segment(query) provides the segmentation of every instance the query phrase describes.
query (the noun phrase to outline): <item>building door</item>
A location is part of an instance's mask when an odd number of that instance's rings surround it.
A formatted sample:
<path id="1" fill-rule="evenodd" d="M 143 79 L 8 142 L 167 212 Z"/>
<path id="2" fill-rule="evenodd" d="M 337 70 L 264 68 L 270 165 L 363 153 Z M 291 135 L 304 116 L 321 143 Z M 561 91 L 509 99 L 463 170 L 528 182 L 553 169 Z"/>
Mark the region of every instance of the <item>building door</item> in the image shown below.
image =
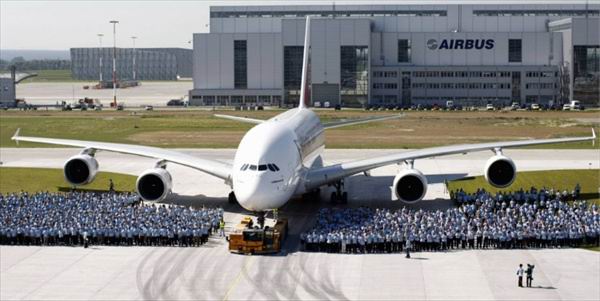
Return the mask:
<path id="1" fill-rule="evenodd" d="M 401 101 L 403 106 L 410 106 L 411 104 L 411 72 L 402 72 L 401 81 L 402 79 L 402 85 L 401 83 L 402 90 Z"/>
<path id="2" fill-rule="evenodd" d="M 515 71 L 513 72 L 512 73 L 512 81 L 511 85 L 512 89 L 512 101 L 521 103 L 521 72 L 519 71 Z"/>

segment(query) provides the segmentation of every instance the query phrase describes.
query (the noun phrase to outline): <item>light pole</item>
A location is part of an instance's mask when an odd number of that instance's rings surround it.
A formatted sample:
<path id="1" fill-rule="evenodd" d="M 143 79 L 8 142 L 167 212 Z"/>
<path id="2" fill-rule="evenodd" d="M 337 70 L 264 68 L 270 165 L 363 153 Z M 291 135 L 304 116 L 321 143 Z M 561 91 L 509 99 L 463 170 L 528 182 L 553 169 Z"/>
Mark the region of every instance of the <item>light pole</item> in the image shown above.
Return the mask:
<path id="1" fill-rule="evenodd" d="M 103 57 L 102 42 L 102 38 L 104 35 L 100 33 L 97 35 L 99 39 L 99 47 L 100 45 L 99 54 L 99 78 L 100 84 L 103 80 Z"/>
<path id="2" fill-rule="evenodd" d="M 132 59 L 133 75 L 133 79 L 135 82 L 136 78 L 136 52 L 135 41 L 137 38 L 136 36 L 132 36 L 131 38 L 133 43 L 133 54 Z"/>
<path id="3" fill-rule="evenodd" d="M 112 68 L 112 72 L 113 92 L 113 104 L 115 108 L 117 108 L 116 91 L 116 24 L 120 23 L 118 22 L 120 21 L 112 20 L 108 22 L 112 24 L 113 24 L 113 55 L 112 62 L 113 60 Z"/>

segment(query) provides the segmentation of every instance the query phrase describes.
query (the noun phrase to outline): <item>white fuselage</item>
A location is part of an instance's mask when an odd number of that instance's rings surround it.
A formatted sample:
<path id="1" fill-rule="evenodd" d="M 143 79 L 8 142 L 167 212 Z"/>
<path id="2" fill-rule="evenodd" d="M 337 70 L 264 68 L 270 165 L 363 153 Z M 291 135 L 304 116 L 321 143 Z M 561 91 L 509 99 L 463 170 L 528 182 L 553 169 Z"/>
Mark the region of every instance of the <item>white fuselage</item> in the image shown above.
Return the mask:
<path id="1" fill-rule="evenodd" d="M 254 127 L 245 134 L 240 143 L 235 156 L 232 177 L 233 190 L 240 205 L 250 211 L 264 211 L 281 207 L 293 196 L 304 192 L 303 187 L 303 176 L 307 169 L 313 166 L 323 164 L 319 156 L 324 148 L 323 127 L 318 116 L 310 109 L 292 109 L 276 116 Z"/>

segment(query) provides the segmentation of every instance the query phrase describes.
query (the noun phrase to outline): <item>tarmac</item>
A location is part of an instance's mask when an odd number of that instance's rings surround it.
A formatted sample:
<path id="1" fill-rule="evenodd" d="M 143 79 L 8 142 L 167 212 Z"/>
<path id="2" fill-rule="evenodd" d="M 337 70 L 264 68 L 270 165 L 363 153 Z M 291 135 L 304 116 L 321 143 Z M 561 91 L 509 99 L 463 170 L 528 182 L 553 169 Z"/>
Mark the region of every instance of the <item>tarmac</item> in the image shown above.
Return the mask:
<path id="1" fill-rule="evenodd" d="M 600 252 L 578 249 L 514 250 L 479 250 L 413 253 L 410 260 L 402 254 L 347 255 L 303 252 L 299 250 L 298 234 L 313 224 L 316 211 L 330 203 L 293 199 L 280 211 L 280 215 L 288 217 L 290 222 L 290 235 L 281 254 L 270 256 L 249 256 L 229 254 L 224 238 L 212 237 L 207 245 L 197 248 L 155 247 L 115 247 L 93 246 L 87 249 L 79 247 L 28 247 L 0 246 L 0 300 L 42 300 L 126 299 L 272 300 L 285 299 L 381 300 L 444 299 L 510 300 L 521 299 L 548 300 L 600 300 Z M 168 165 L 175 182 L 175 193 L 170 202 L 196 206 L 223 206 L 228 230 L 247 213 L 237 205 L 228 204 L 225 199 L 229 189 L 222 181 L 184 167 Z M 519 170 L 599 168 L 598 150 L 504 150 L 516 163 Z M 353 176 L 346 185 L 350 195 L 349 206 L 401 207 L 401 203 L 389 201 L 389 185 L 399 166 L 375 169 L 371 177 Z M 482 174 L 484 163 L 492 155 L 489 151 L 463 155 L 417 160 L 415 167 L 422 170 L 434 184 L 443 187 L 443 179 Z M 77 153 L 77 149 L 21 148 L 0 148 L 0 156 L 4 166 L 60 167 L 68 157 Z M 136 174 L 152 166 L 155 160 L 111 153 L 97 153 L 101 170 Z M 405 150 L 328 150 L 323 154 L 326 164 Z M 425 200 L 412 206 L 423 208 L 444 208 L 450 206 L 443 188 L 431 188 Z M 516 271 L 519 263 L 535 264 L 533 288 L 517 288 Z M 180 150 L 201 157 L 227 161 L 234 157 L 234 150 L 201 150 Z"/>
<path id="2" fill-rule="evenodd" d="M 16 93 L 18 97 L 26 100 L 29 104 L 42 105 L 56 104 L 57 101 L 65 101 L 69 103 L 73 102 L 85 97 L 98 99 L 107 107 L 113 99 L 113 89 L 84 89 L 84 86 L 93 86 L 98 82 L 86 82 L 74 81 L 72 82 L 39 82 L 18 84 L 16 87 Z M 180 99 L 185 96 L 187 100 L 188 93 L 193 87 L 193 83 L 190 79 L 186 81 L 142 81 L 140 86 L 120 89 L 117 89 L 117 101 L 125 103 L 125 107 L 138 107 L 147 105 L 160 106 L 165 106 L 170 99 Z"/>

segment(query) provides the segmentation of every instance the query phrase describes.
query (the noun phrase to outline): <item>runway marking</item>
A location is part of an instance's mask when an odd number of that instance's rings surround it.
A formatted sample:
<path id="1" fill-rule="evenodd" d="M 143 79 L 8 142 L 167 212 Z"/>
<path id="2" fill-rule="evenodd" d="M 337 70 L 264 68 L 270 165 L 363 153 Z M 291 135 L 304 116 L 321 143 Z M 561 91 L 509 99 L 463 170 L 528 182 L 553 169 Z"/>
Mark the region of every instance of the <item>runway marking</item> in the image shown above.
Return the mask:
<path id="1" fill-rule="evenodd" d="M 246 259 L 243 266 L 242 267 L 233 281 L 232 281 L 223 298 L 222 301 L 228 300 L 230 294 L 237 285 L 245 272 L 247 272 L 251 266 L 254 262 L 255 257 L 254 256 L 250 256 L 246 258 Z"/>

